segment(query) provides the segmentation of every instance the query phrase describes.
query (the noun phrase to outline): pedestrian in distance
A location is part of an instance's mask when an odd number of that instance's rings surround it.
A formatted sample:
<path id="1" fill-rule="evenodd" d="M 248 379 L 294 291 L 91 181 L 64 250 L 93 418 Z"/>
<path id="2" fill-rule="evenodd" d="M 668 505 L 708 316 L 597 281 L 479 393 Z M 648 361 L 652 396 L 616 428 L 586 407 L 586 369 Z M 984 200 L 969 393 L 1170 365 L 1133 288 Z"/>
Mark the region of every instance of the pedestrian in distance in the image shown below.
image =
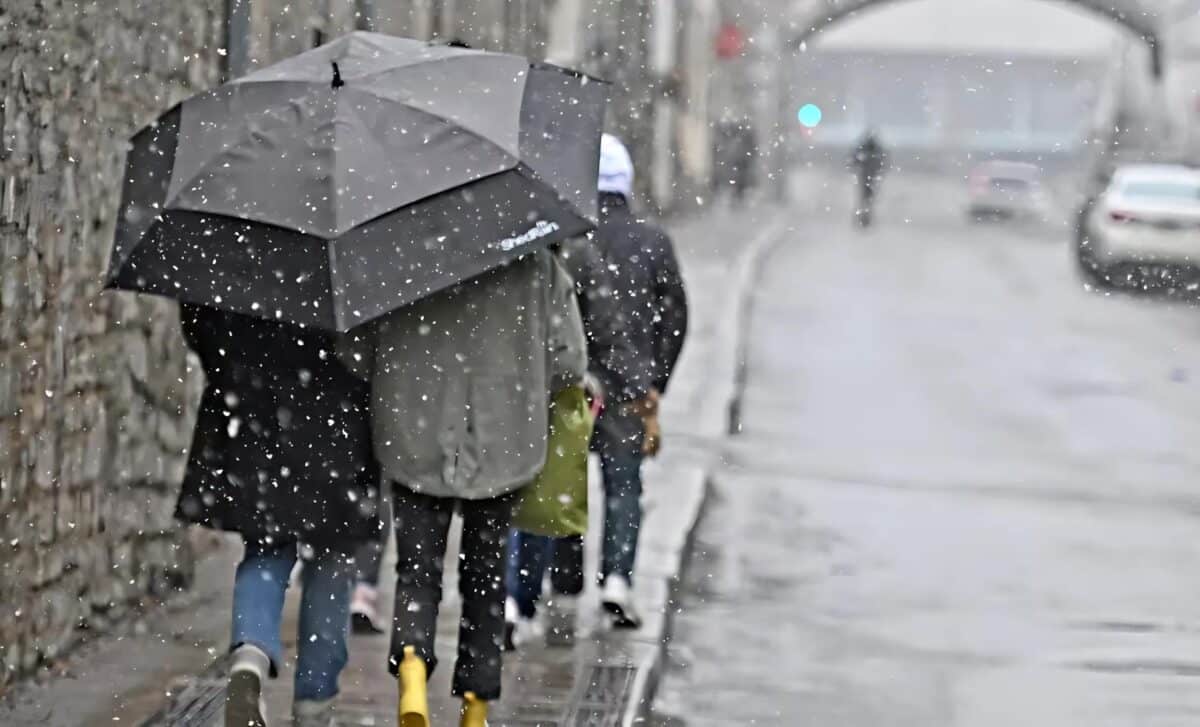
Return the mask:
<path id="1" fill-rule="evenodd" d="M 586 344 L 571 281 L 548 249 L 541 249 L 506 265 L 397 310 L 362 328 L 364 333 L 341 353 L 352 368 L 371 380 L 374 441 L 384 479 L 391 487 L 397 558 L 397 580 L 388 668 L 400 681 L 400 724 L 421 727 L 429 724 L 425 682 L 437 664 L 435 641 L 449 526 L 454 511 L 462 513 L 462 543 L 458 563 L 462 611 L 452 693 L 463 699 L 462 726 L 483 727 L 489 702 L 500 698 L 506 545 L 514 508 L 522 488 L 534 479 L 546 463 L 550 397 L 556 391 L 581 384 L 586 370 Z"/>
<path id="2" fill-rule="evenodd" d="M 361 541 L 379 536 L 378 474 L 369 433 L 368 389 L 335 358 L 332 335 L 296 326 L 185 303 L 180 309 L 185 339 L 199 359 L 207 378 L 176 514 L 183 521 L 240 534 L 246 550 L 235 574 L 232 614 L 232 657 L 224 720 L 227 727 L 264 727 L 268 723 L 262 700 L 264 679 L 276 675 L 282 663 L 281 621 L 288 578 L 298 558 L 304 560 L 293 706 L 294 723 L 299 727 L 331 727 L 339 675 L 347 662 L 347 622 L 354 550 Z"/>
<path id="3" fill-rule="evenodd" d="M 621 407 L 647 398 L 653 377 L 648 358 L 640 356 L 626 332 L 626 323 L 618 301 L 609 265 L 594 240 L 594 234 L 565 240 L 555 251 L 573 281 L 587 339 L 589 377 L 587 388 L 596 411 L 610 406 Z M 569 646 L 574 640 L 579 595 L 584 587 L 582 536 L 552 538 L 516 530 L 510 536 L 506 581 L 508 596 L 505 606 L 505 648 L 511 650 L 521 642 L 537 636 L 542 629 L 535 618 L 546 571 L 549 565 L 552 596 L 548 603 L 547 643 Z"/>
<path id="4" fill-rule="evenodd" d="M 634 602 L 632 582 L 642 517 L 641 498 L 642 490 L 641 467 L 645 457 L 657 455 L 662 440 L 657 407 L 667 388 L 685 340 L 688 320 L 687 297 L 672 241 L 664 231 L 636 217 L 631 208 L 635 167 L 627 150 L 618 138 L 606 134 L 602 139 L 598 186 L 600 198 L 600 222 L 596 232 L 596 243 L 612 271 L 615 296 L 621 306 L 626 336 L 644 363 L 638 368 L 647 371 L 646 396 L 636 401 L 605 409 L 597 420 L 592 449 L 599 453 L 604 482 L 605 510 L 600 572 L 601 602 L 617 628 L 640 628 L 641 619 Z"/>
<path id="5" fill-rule="evenodd" d="M 752 122 L 747 118 L 738 119 L 732 116 L 728 116 L 717 122 L 714 136 L 715 140 L 713 154 L 716 170 L 713 177 L 714 195 L 719 196 L 727 191 L 731 202 L 736 205 L 744 203 L 749 192 L 754 185 L 754 171 L 758 154 L 757 139 Z"/>
<path id="6" fill-rule="evenodd" d="M 855 218 L 860 227 L 869 227 L 873 221 L 874 205 L 882 180 L 883 172 L 887 164 L 887 154 L 877 135 L 872 129 L 868 129 L 860 139 L 850 158 L 850 165 L 856 174 L 859 200 L 855 212 Z"/>

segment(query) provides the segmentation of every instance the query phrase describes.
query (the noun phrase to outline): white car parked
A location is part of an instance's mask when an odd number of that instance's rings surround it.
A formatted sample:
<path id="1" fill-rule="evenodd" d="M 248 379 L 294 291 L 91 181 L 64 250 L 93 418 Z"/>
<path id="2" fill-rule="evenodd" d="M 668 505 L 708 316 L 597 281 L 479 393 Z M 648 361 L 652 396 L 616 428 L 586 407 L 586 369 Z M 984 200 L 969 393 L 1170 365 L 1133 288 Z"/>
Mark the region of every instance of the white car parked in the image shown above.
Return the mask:
<path id="1" fill-rule="evenodd" d="M 1115 173 L 1094 208 L 1089 223 L 1094 258 L 1100 262 L 1191 263 L 1200 265 L 1200 170 L 1180 165 L 1156 164 L 1140 164 L 1120 167 Z"/>

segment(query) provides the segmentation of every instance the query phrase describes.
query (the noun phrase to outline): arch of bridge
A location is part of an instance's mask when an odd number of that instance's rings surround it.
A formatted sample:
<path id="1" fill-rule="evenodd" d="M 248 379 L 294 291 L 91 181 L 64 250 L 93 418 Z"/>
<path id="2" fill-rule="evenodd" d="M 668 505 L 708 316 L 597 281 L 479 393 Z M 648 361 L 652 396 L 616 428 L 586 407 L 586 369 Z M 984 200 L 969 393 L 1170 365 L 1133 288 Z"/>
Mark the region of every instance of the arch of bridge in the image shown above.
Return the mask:
<path id="1" fill-rule="evenodd" d="M 1102 16 L 1128 29 L 1144 43 L 1150 52 L 1152 72 L 1157 79 L 1162 74 L 1162 49 L 1160 23 L 1167 4 L 1167 0 L 1047 0 L 1072 5 Z M 827 27 L 841 21 L 858 12 L 887 3 L 905 2 L 911 0 L 798 0 L 792 4 L 792 25 L 798 29 L 793 41 L 798 44 Z"/>

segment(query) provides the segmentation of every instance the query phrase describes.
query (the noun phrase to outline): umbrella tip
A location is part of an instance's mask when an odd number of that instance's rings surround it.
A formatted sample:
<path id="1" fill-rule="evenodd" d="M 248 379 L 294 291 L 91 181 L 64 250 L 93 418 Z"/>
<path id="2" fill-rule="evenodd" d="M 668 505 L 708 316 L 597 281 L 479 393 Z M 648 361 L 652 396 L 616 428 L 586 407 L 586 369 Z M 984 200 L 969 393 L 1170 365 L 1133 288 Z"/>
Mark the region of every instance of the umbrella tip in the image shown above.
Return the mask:
<path id="1" fill-rule="evenodd" d="M 345 85 L 340 73 L 340 70 L 336 62 L 332 62 L 333 79 L 332 80 L 332 88 L 339 88 Z"/>

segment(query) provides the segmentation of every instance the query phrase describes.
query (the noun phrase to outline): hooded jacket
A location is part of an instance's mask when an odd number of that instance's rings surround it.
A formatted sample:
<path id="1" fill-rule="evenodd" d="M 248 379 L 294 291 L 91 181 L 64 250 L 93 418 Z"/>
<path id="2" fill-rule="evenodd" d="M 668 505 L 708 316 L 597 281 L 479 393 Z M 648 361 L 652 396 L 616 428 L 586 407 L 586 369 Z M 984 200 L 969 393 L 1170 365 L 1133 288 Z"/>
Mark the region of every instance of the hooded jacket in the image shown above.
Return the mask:
<path id="1" fill-rule="evenodd" d="M 349 367 L 372 380 L 372 425 L 377 456 L 385 478 L 427 496 L 481 499 L 497 497 L 525 486 L 540 472 L 545 463 L 549 403 L 552 392 L 580 382 L 586 370 L 586 344 L 572 282 L 550 252 L 542 250 L 390 313 L 353 334 L 341 349 Z"/>
<path id="2" fill-rule="evenodd" d="M 634 217 L 625 198 L 617 194 L 602 194 L 600 223 L 596 232 L 596 243 L 611 272 L 615 299 L 625 323 L 625 335 L 642 361 L 631 368 L 632 386 L 657 389 L 661 393 L 665 393 L 685 339 L 688 322 L 687 299 L 679 266 L 670 238 L 660 229 Z"/>
<path id="3" fill-rule="evenodd" d="M 587 340 L 588 369 L 600 383 L 609 406 L 645 397 L 653 377 L 652 358 L 640 355 L 627 333 L 628 323 L 618 302 L 612 273 L 592 234 L 564 240 L 558 253 L 559 259 L 572 278 Z"/>

